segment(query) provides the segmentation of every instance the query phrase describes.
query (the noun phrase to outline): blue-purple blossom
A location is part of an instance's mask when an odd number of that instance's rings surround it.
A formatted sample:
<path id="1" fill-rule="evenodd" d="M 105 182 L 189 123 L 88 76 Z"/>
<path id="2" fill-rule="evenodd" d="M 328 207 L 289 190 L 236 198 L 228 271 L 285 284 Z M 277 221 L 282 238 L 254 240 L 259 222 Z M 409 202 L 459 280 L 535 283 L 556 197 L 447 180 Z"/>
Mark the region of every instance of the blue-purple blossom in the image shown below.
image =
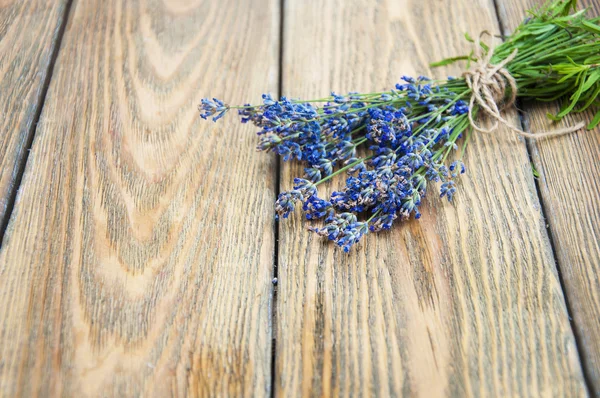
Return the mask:
<path id="1" fill-rule="evenodd" d="M 403 221 L 421 216 L 419 209 L 429 184 L 440 183 L 440 196 L 451 200 L 456 191 L 455 178 L 466 170 L 462 160 L 453 160 L 446 167 L 446 160 L 458 147 L 456 143 L 467 124 L 468 103 L 456 96 L 453 90 L 456 80 L 441 86 L 422 76 L 416 78 L 404 76 L 392 91 L 377 94 L 331 93 L 330 97 L 320 100 L 320 108 L 310 102 L 281 97 L 278 101 L 268 94 L 262 95 L 262 105 L 231 107 L 216 99 L 204 99 L 200 105 L 201 117 L 217 119 L 230 109 L 237 109 L 243 123 L 253 123 L 258 129 L 259 142 L 257 150 L 276 153 L 286 161 L 294 159 L 305 163 L 304 178 L 294 178 L 293 190 L 280 193 L 275 208 L 278 217 L 287 218 L 301 201 L 306 219 L 325 222 L 321 227 L 309 227 L 310 230 L 333 241 L 345 251 L 358 243 L 365 234 L 389 230 L 396 220 Z M 317 186 L 341 173 L 347 173 L 344 186 L 334 191 L 328 199 L 317 197 Z"/>
<path id="2" fill-rule="evenodd" d="M 321 199 L 315 195 L 310 197 L 304 202 L 303 209 L 308 220 L 320 219 L 327 216 L 326 221 L 331 220 L 335 214 L 333 206 L 331 202 Z"/>
<path id="3" fill-rule="evenodd" d="M 213 121 L 216 121 L 222 117 L 229 109 L 228 105 L 224 104 L 224 102 L 215 98 L 211 99 L 202 99 L 199 107 L 200 115 L 203 119 L 213 116 Z"/>
<path id="4" fill-rule="evenodd" d="M 296 190 L 291 191 L 283 192 L 277 198 L 275 209 L 279 218 L 280 217 L 287 218 L 290 213 L 294 211 L 296 202 L 302 200 L 302 194 Z"/>

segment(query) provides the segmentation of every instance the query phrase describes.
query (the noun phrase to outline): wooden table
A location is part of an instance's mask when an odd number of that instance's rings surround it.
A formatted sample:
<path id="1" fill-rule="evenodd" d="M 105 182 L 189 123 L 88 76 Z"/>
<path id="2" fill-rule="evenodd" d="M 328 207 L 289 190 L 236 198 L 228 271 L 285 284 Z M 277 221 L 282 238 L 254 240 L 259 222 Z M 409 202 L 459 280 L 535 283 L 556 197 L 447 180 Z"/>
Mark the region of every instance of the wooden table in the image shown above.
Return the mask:
<path id="1" fill-rule="evenodd" d="M 215 96 L 235 103 L 258 102 L 263 91 L 292 96 L 322 96 L 332 91 L 377 90 L 394 86 L 401 74 L 443 76 L 461 73 L 461 65 L 430 71 L 429 62 L 470 50 L 462 35 L 487 29 L 499 34 L 512 31 L 536 0 L 162 0 L 1 0 L 0 5 L 0 237 L 0 396 L 297 396 L 304 395 L 455 396 L 582 396 L 600 394 L 600 130 L 541 141 L 526 141 L 501 128 L 494 136 L 476 134 L 467 152 L 467 172 L 451 205 L 430 194 L 421 217 L 366 240 L 348 255 L 308 233 L 299 212 L 281 224 L 274 220 L 274 197 L 300 173 L 300 165 L 280 164 L 273 156 L 256 153 L 253 129 L 230 116 L 218 124 L 200 121 L 196 108 L 202 97 Z M 559 107 L 524 104 L 523 125 L 534 132 L 549 126 L 544 114 Z M 599 0 L 582 1 L 599 13 Z M 541 176 L 534 178 L 532 162 Z M 520 124 L 516 111 L 510 120 Z"/>

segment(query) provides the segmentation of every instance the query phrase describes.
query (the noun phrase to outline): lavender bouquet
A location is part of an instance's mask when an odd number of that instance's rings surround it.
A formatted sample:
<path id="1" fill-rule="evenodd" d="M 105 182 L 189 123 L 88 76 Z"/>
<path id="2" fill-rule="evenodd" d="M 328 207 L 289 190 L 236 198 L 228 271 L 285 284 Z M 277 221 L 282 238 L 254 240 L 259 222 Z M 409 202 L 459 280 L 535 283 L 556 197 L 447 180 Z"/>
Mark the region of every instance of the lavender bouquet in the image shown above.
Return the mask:
<path id="1" fill-rule="evenodd" d="M 581 123 L 569 128 L 541 134 L 530 134 L 510 125 L 500 113 L 500 109 L 513 105 L 517 98 L 547 101 L 562 99 L 564 104 L 559 113 L 548 117 L 556 121 L 573 112 L 581 112 L 599 103 L 600 85 L 600 33 L 599 18 L 588 18 L 585 10 L 576 11 L 576 0 L 553 2 L 530 14 L 509 38 L 493 49 L 478 39 L 466 38 L 474 44 L 471 54 L 444 60 L 432 65 L 439 66 L 458 61 L 467 61 L 467 70 L 462 77 L 434 80 L 421 76 L 416 78 L 403 76 L 395 88 L 385 92 L 337 94 L 314 100 L 300 100 L 283 97 L 277 100 L 268 94 L 262 95 L 262 105 L 231 106 L 218 99 L 204 99 L 199 107 L 202 118 L 221 119 L 230 109 L 237 109 L 243 123 L 250 122 L 259 128 L 258 150 L 278 153 L 286 161 L 295 159 L 306 163 L 303 178 L 294 178 L 294 189 L 280 194 L 275 205 L 278 217 L 287 218 L 299 202 L 308 220 L 324 219 L 324 225 L 308 229 L 335 242 L 347 252 L 367 233 L 390 229 L 394 221 L 420 217 L 419 207 L 430 183 L 440 183 L 440 196 L 451 200 L 456 190 L 456 178 L 466 170 L 462 160 L 472 132 L 492 132 L 502 123 L 518 134 L 537 138 L 567 133 L 585 127 Z M 318 196 L 318 187 L 340 173 L 348 173 L 344 188 L 325 199 Z M 479 126 L 476 119 L 483 114 L 495 122 L 489 130 Z M 599 111 L 587 126 L 590 130 L 600 123 Z M 358 156 L 359 147 L 367 147 L 366 155 Z"/>

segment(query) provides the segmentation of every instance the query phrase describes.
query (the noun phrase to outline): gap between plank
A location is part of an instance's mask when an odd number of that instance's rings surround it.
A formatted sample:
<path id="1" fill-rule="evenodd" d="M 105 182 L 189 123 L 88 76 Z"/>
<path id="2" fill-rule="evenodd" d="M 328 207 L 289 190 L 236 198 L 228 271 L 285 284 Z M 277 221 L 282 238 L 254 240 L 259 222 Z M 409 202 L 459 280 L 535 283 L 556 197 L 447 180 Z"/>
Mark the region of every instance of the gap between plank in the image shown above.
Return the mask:
<path id="1" fill-rule="evenodd" d="M 580 332 L 574 319 L 571 315 L 572 309 L 565 286 L 566 286 L 562 273 L 558 259 L 555 241 L 552 231 L 547 223 L 546 229 L 549 239 L 557 273 L 565 302 L 568 318 L 574 337 L 580 364 L 582 368 L 583 377 L 587 390 L 589 396 L 596 396 L 591 381 L 591 376 L 586 366 L 580 342 L 581 338 Z M 541 195 L 541 189 L 539 179 L 534 178 L 536 190 L 538 197 L 543 218 L 545 223 L 549 221 L 546 215 L 547 213 L 545 204 Z M 532 163 L 532 144 L 530 139 L 525 139 L 528 156 L 530 163 Z M 521 129 L 525 129 L 525 117 L 519 110 L 519 116 L 521 123 Z"/>
<path id="2" fill-rule="evenodd" d="M 571 316 L 572 310 L 558 258 L 555 240 L 549 225 L 549 220 L 546 215 L 547 213 L 546 206 L 542 196 L 539 178 L 534 178 L 534 181 L 542 215 L 544 221 L 550 244 L 554 260 L 554 264 L 556 269 L 564 299 L 570 326 L 573 333 L 578 356 L 582 371 L 585 385 L 589 396 L 596 396 L 591 381 L 591 376 L 586 366 L 582 349 L 581 338 L 581 334 L 573 317 Z M 532 155 L 533 151 L 531 139 L 525 139 L 529 163 L 533 165 L 533 160 Z M 520 109 L 518 111 L 521 128 L 524 132 L 527 125 L 525 112 Z M 521 101 L 517 100 L 517 106 L 520 106 Z"/>
<path id="3" fill-rule="evenodd" d="M 593 386 L 591 382 L 591 376 L 583 359 L 584 358 L 580 342 L 581 339 L 578 327 L 571 315 L 572 311 L 558 259 L 555 242 L 551 228 L 549 228 L 549 221 L 546 215 L 547 211 L 542 195 L 539 179 L 535 178 L 532 173 L 537 195 L 546 231 L 550 244 L 554 261 L 554 265 L 558 276 L 565 303 L 568 318 L 571 329 L 574 336 L 575 344 L 588 396 L 594 396 Z M 521 130 L 526 131 L 527 125 L 527 114 L 523 109 L 521 100 L 517 99 L 515 104 L 519 119 L 519 126 Z M 504 24 L 500 16 L 498 0 L 493 0 L 494 8 L 500 31 L 504 40 L 509 34 L 505 28 Z M 533 153 L 532 140 L 524 138 L 529 163 L 533 165 Z"/>
<path id="4" fill-rule="evenodd" d="M 67 24 L 73 0 L 67 0 L 60 24 L 59 25 L 55 43 L 51 53 L 47 71 L 38 100 L 35 114 L 26 138 L 23 155 L 18 162 L 16 177 L 13 185 L 8 197 L 5 214 L 0 224 L 0 248 L 2 248 L 3 241 L 14 209 L 15 203 L 21 184 L 37 127 L 43 108 L 53 72 Z"/>
<path id="5" fill-rule="evenodd" d="M 271 354 L 271 377 L 270 394 L 271 398 L 276 397 L 276 371 L 277 343 L 276 339 L 277 335 L 277 316 L 278 294 L 278 276 L 279 254 L 279 234 L 280 224 L 277 218 L 274 224 L 274 246 L 272 295 L 271 316 L 271 335 L 272 339 Z M 278 70 L 278 96 L 280 99 L 283 94 L 283 65 L 284 35 L 284 28 L 285 0 L 279 0 L 279 47 Z M 279 156 L 275 155 L 275 199 L 276 201 L 280 193 L 281 179 L 281 160 Z"/>

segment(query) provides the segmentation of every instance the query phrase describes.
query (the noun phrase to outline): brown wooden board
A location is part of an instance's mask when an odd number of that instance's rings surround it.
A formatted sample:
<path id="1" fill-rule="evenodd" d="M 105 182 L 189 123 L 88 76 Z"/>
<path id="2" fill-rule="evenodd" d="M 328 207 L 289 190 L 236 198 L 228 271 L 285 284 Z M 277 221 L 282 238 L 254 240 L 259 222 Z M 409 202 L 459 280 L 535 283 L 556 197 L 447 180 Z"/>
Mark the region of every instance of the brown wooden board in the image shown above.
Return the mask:
<path id="1" fill-rule="evenodd" d="M 275 160 L 253 152 L 255 138 L 250 128 L 239 125 L 234 116 L 218 124 L 199 121 L 197 105 L 204 96 L 215 95 L 236 102 L 259 98 L 263 90 L 277 91 L 278 68 L 279 4 L 276 0 L 169 2 L 150 0 L 77 0 L 73 5 L 21 187 L 0 255 L 0 394 L 4 396 L 239 396 L 267 396 L 270 390 L 271 350 L 270 309 L 274 243 Z"/>
<path id="2" fill-rule="evenodd" d="M 39 0 L 1 0 L 0 5 L 0 179 L 0 228 L 4 227 L 14 197 L 29 145 L 42 104 L 43 98 L 51 67 L 52 55 L 57 50 L 68 1 L 64 0 L 53 1 Z M 3 234 L 0 230 L 0 241 Z"/>
<path id="3" fill-rule="evenodd" d="M 578 339 L 584 367 L 594 393 L 600 395 L 600 127 L 591 131 L 583 130 L 567 136 L 529 142 L 533 161 L 540 175 L 538 184 L 561 275 L 573 318 L 574 330 Z M 566 118 L 565 122 L 554 126 L 546 117 L 547 113 L 557 114 L 561 103 L 545 104 L 523 104 L 530 132 L 545 131 L 581 121 L 590 122 L 594 112 L 586 112 Z M 541 5 L 539 1 L 522 1 L 508 0 L 499 3 L 499 13 L 507 34 L 520 23 L 525 10 Z M 590 15 L 600 15 L 600 2 L 596 0 L 581 0 L 579 7 L 590 7 Z"/>
<path id="4" fill-rule="evenodd" d="M 524 141 L 502 128 L 494 136 L 474 135 L 466 156 L 468 171 L 461 181 L 453 204 L 438 200 L 436 193 L 430 190 L 421 220 L 396 225 L 391 232 L 366 237 L 358 249 L 347 254 L 308 233 L 299 210 L 280 226 L 275 389 L 278 396 L 318 395 L 443 396 L 585 396 L 586 390 L 575 340 L 572 332 Z M 446 57 L 468 53 L 471 49 L 463 36 L 466 31 L 473 36 L 485 29 L 498 33 L 499 27 L 493 2 L 464 0 L 334 1 L 286 0 L 284 14 L 283 94 L 293 97 L 321 98 L 331 91 L 376 91 L 393 86 L 402 74 L 457 75 L 465 65 L 430 71 L 427 64 Z M 290 189 L 292 177 L 302 175 L 300 166 L 286 164 L 282 170 L 281 189 Z M 519 123 L 514 112 L 509 120 Z"/>

